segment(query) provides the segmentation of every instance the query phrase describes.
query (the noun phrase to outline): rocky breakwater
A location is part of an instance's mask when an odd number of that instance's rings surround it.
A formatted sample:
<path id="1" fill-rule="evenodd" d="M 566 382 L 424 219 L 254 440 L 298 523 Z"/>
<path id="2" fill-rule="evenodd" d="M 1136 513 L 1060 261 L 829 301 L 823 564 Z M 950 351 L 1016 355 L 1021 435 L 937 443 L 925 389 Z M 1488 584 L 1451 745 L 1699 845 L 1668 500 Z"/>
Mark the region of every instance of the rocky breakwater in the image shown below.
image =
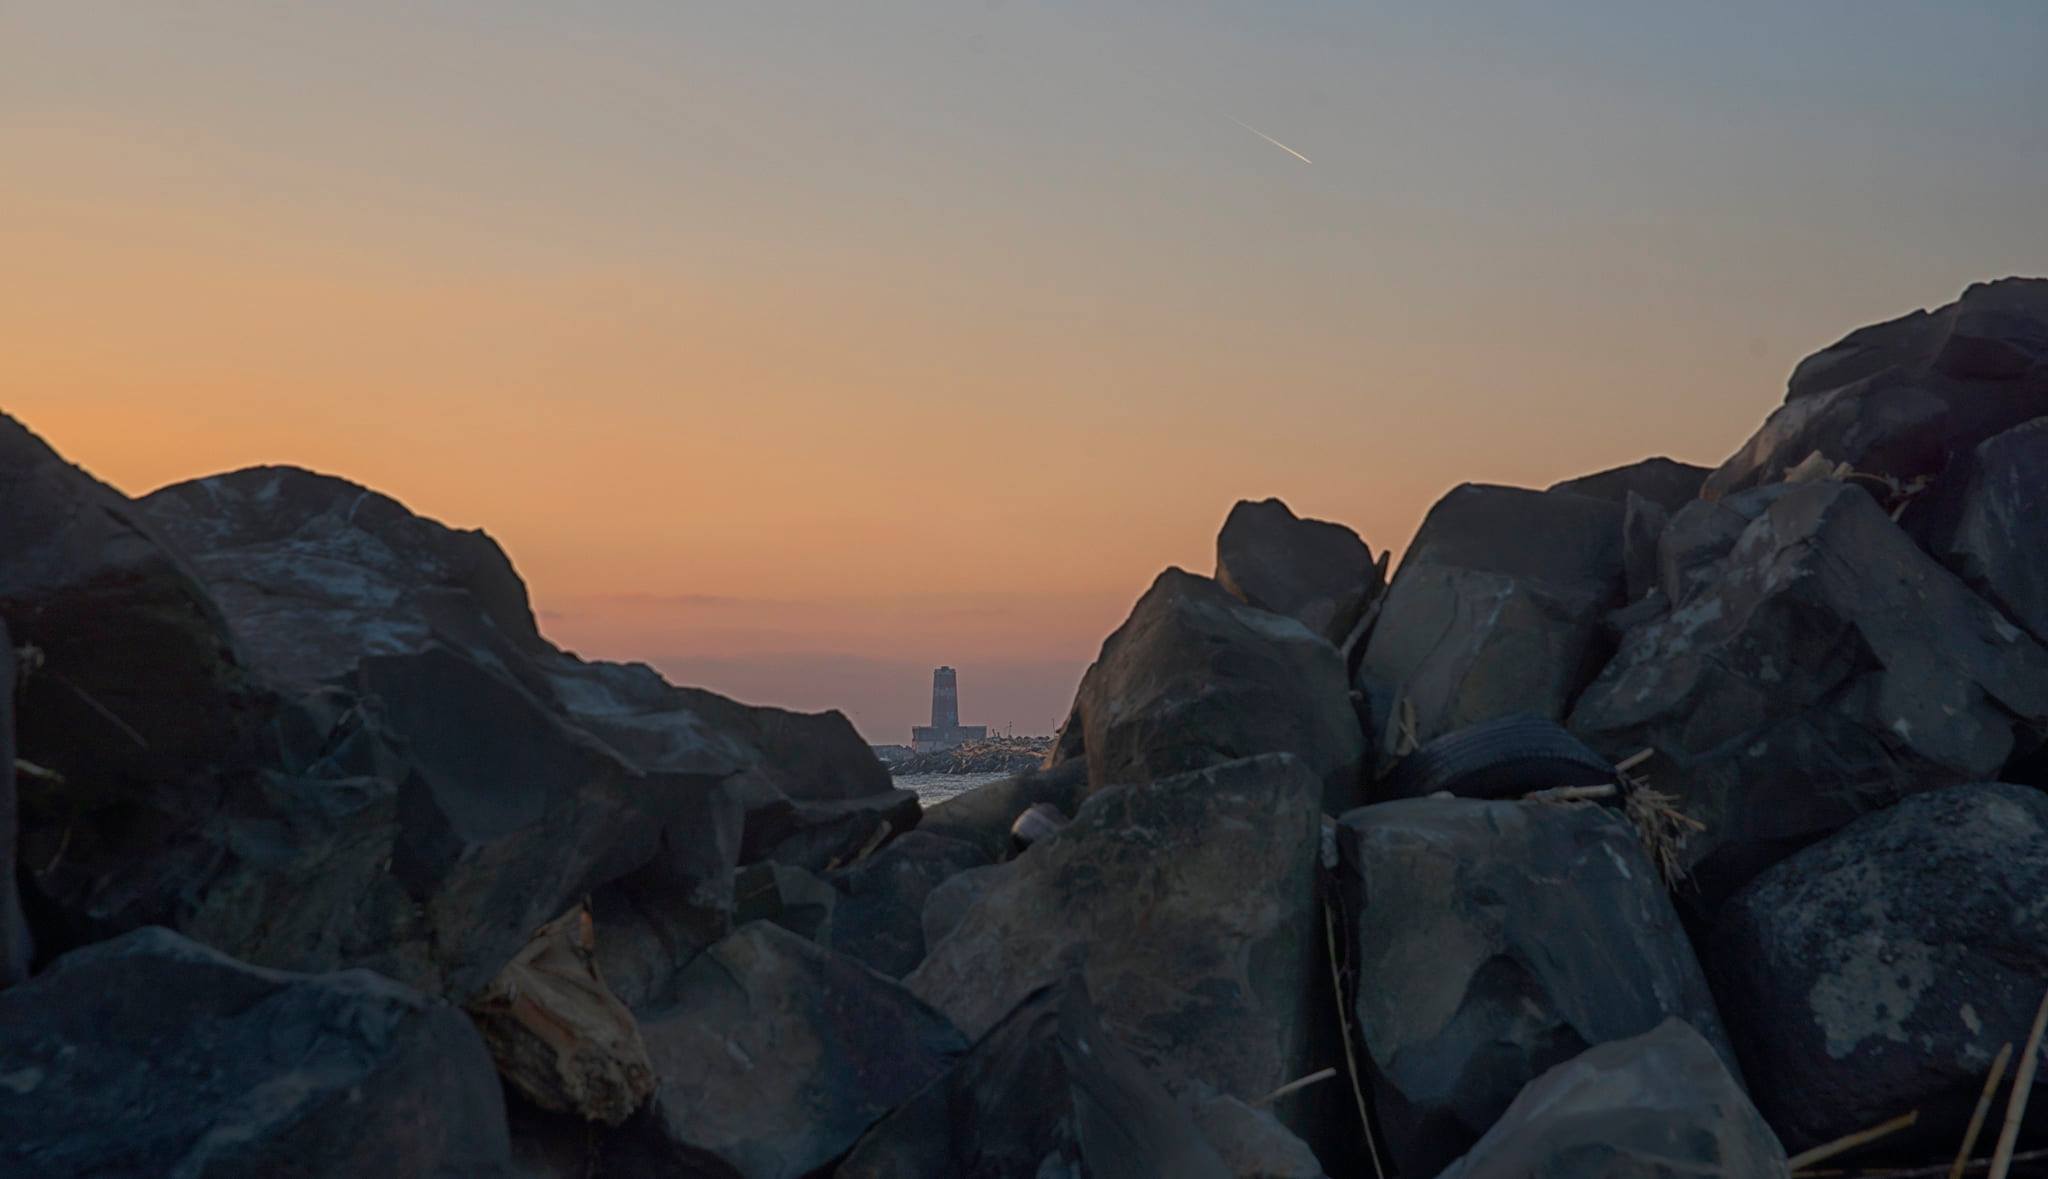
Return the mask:
<path id="1" fill-rule="evenodd" d="M 1043 763 L 1052 745 L 1052 739 L 1045 737 L 999 737 L 969 742 L 949 749 L 911 754 L 889 762 L 889 770 L 896 776 L 935 774 L 961 775 L 974 774 L 1015 774 L 1035 769 Z"/>
<path id="2" fill-rule="evenodd" d="M 130 500 L 69 465 L 11 419 L 0 423 L 0 613 L 11 653 L 0 808 L 0 1174 L 632 1176 L 1777 1176 L 1810 1149 L 1915 1114 L 1827 1167 L 1947 1166 L 1995 1061 L 2022 1054 L 2048 975 L 2037 895 L 2048 878 L 2048 554 L 2048 281 L 1973 286 L 1957 304 L 1858 331 L 1798 367 L 1783 410 L 1715 472 L 1658 459 L 1538 490 L 1463 486 L 1434 508 L 1395 574 L 1352 532 L 1263 500 L 1228 514 L 1213 576 L 1167 570 L 1104 645 L 1045 764 L 922 810 L 837 714 L 794 715 L 668 684 L 648 668 L 583 661 L 542 639 L 512 563 L 485 535 L 448 530 L 367 489 L 295 469 L 244 470 Z M 2019 1151 L 2048 1146 L 2048 1114 L 2020 1100 Z"/>

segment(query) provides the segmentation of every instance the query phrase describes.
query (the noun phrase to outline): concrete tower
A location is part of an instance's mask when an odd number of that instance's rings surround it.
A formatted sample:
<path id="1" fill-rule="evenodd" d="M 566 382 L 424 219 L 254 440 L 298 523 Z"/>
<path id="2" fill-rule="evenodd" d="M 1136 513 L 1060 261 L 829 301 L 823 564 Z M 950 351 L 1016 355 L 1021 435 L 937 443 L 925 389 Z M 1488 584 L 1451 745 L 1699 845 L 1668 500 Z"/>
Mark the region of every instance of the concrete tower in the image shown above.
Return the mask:
<path id="1" fill-rule="evenodd" d="M 919 753 L 948 749 L 966 742 L 984 740 L 987 736 L 987 726 L 964 726 L 959 723 L 957 676 L 955 669 L 949 666 L 940 666 L 933 671 L 932 708 L 932 722 L 930 726 L 914 726 L 912 732 L 912 748 Z"/>
<path id="2" fill-rule="evenodd" d="M 942 666 L 934 670 L 932 696 L 932 727 L 941 731 L 959 729 L 959 719 L 957 678 L 955 669 L 949 666 Z"/>

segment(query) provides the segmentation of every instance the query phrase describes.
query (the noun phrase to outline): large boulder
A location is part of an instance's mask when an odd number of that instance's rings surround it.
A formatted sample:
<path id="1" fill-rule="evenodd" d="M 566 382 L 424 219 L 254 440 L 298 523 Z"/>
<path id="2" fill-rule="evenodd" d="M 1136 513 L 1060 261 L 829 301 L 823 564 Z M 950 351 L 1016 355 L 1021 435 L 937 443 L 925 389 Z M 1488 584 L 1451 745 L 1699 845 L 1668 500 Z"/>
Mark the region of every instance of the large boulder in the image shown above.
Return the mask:
<path id="1" fill-rule="evenodd" d="M 313 976 L 254 969 L 161 928 L 148 928 L 65 956 L 33 981 L 0 994 L 0 1172 L 22 1179 L 84 1175 L 409 1175 L 455 1177 L 501 1174 L 510 1152 L 502 1091 L 484 1044 L 462 1011 L 363 970 Z"/>
<path id="2" fill-rule="evenodd" d="M 1222 588 L 1248 604 L 1293 618 L 1334 645 L 1341 645 L 1359 621 L 1366 607 L 1385 588 L 1371 551 L 1352 529 L 1320 520 L 1298 518 L 1281 500 L 1270 498 L 1263 501 L 1238 501 L 1218 534 L 1215 580 Z"/>
<path id="3" fill-rule="evenodd" d="M 11 418 L 0 416 L 0 480 L 5 480 L 7 509 L 0 519 L 0 617 L 24 657 L 24 684 L 16 698 L 16 756 L 51 772 L 19 782 L 20 853 L 50 951 L 163 918 L 157 911 L 110 912 L 103 885 L 107 878 L 148 872 L 167 844 L 179 844 L 210 817 L 225 786 L 247 767 L 275 700 L 238 662 L 229 631 L 198 578 L 128 499 L 72 466 Z"/>
<path id="4" fill-rule="evenodd" d="M 1619 653 L 1572 714 L 1571 727 L 1602 753 L 1618 757 L 1653 747 L 1655 782 L 1706 828 L 1689 841 L 1683 854 L 1708 908 L 1770 864 L 1856 818 L 1922 789 L 1997 777 L 2010 759 L 2030 751 L 2048 717 L 2048 652 L 1916 547 L 1867 493 L 1852 484 L 1816 483 L 1796 486 L 1774 497 L 1743 530 L 1738 541 L 1669 615 L 1628 632 Z"/>
<path id="5" fill-rule="evenodd" d="M 834 1173 L 836 1179 L 900 1179 L 911 1176 L 969 1175 L 994 1179 L 1029 1179 L 1057 1175 L 1121 1176 L 1168 1175 L 1193 1179 L 1226 1179 L 1233 1175 L 1184 1110 L 1099 1021 L 1084 984 L 1074 977 L 1029 994 L 992 1029 L 955 1068 L 911 1098 L 869 1131 Z"/>
<path id="6" fill-rule="evenodd" d="M 725 931 L 738 844 L 739 811 L 717 781 L 678 774 L 642 774 L 526 692 L 458 652 L 436 645 L 418 654 L 369 657 L 358 668 L 357 697 L 325 743 L 335 751 L 295 775 L 267 774 L 261 789 L 233 799 L 202 833 L 209 856 L 184 897 L 173 892 L 163 900 L 180 929 L 254 962 L 299 970 L 365 964 L 429 991 L 465 1000 L 490 981 L 540 926 L 592 893 L 609 942 L 630 939 L 636 927 L 616 925 L 613 914 L 627 911 L 657 926 L 670 971 Z M 149 881 L 161 893 L 185 882 L 166 869 Z"/>
<path id="7" fill-rule="evenodd" d="M 2048 643 L 2048 535 L 2048 415 L 1981 443 L 1948 479 L 1954 484 L 1927 540 L 1933 553 L 1977 592 L 2044 643 Z"/>
<path id="8" fill-rule="evenodd" d="M 1151 782 L 1102 791 L 1085 802 L 1069 825 L 1004 867 L 977 871 L 980 894 L 905 983 L 974 1038 L 986 1033 L 1031 992 L 1078 970 L 1099 1002 L 1106 1025 L 1176 1094 L 1198 1084 L 1250 1101 L 1331 1061 L 1315 1057 L 1333 1049 L 1315 1032 L 1312 999 L 1328 992 L 1318 964 L 1322 938 L 1314 882 L 1321 839 L 1320 780 L 1300 758 L 1276 753 Z M 1279 1110 L 1286 1121 L 1298 1103 Z"/>
<path id="9" fill-rule="evenodd" d="M 637 1005 L 659 1000 L 679 967 L 730 929 L 732 868 L 752 853 L 826 866 L 916 823 L 916 797 L 898 790 L 844 717 L 757 709 L 667 683 L 647 667 L 584 662 L 542 640 L 512 564 L 487 536 L 450 530 L 360 486 L 302 471 L 270 467 L 181 484 L 134 505 L 61 461 L 10 422 L 0 433 L 0 466 L 16 480 L 8 561 L 0 564 L 0 610 L 37 665 L 22 701 L 22 756 L 51 769 L 23 793 L 21 844 L 49 945 L 58 950 L 152 922 L 171 925 L 258 964 L 311 971 L 366 964 L 427 990 L 466 999 L 492 978 L 537 926 L 587 896 L 605 932 L 601 952 L 621 995 Z"/>
<path id="10" fill-rule="evenodd" d="M 1351 701 L 1343 663 L 1335 648 L 1296 621 L 1244 604 L 1211 580 L 1172 567 L 1159 576 L 1086 673 L 1051 759 L 1055 763 L 1085 756 L 1091 789 L 1152 780 L 1262 754 L 1284 752 L 1296 755 L 1324 785 L 1324 805 L 1334 813 L 1356 803 L 1366 742 Z"/>
<path id="11" fill-rule="evenodd" d="M 944 881 L 961 872 L 987 864 L 990 859 L 971 843 L 914 830 L 856 865 L 831 874 L 829 879 L 841 895 L 834 905 L 829 945 L 835 950 L 891 977 L 900 978 L 916 968 L 927 952 L 921 917 L 929 894 Z"/>
<path id="12" fill-rule="evenodd" d="M 1710 500 L 1779 480 L 1817 452 L 1829 463 L 1848 463 L 1859 472 L 1907 485 L 1920 478 L 1939 476 L 1952 458 L 2005 430 L 2048 412 L 2048 280 L 2015 278 L 1970 286 L 1956 303 L 1860 329 L 1801 363 L 1790 378 L 1786 402 L 1749 441 L 1708 478 L 1701 493 Z"/>
<path id="13" fill-rule="evenodd" d="M 683 975 L 673 1007 L 643 1016 L 641 1027 L 661 1083 L 651 1107 L 607 1144 L 607 1168 L 620 1174 L 681 1173 L 767 1179 L 801 1179 L 840 1156 L 875 1122 L 947 1071 L 967 1046 L 954 1027 L 896 983 L 766 922 L 743 927 L 696 959 Z"/>
<path id="14" fill-rule="evenodd" d="M 496 644 L 529 654 L 543 649 L 524 584 L 499 546 L 482 532 L 459 532 L 413 513 L 395 500 L 341 479 L 289 467 L 258 467 L 169 486 L 137 502 L 143 514 L 191 560 L 229 620 L 247 662 L 277 683 L 304 689 L 348 675 L 364 656 L 412 653 L 453 632 L 482 650 Z"/>
<path id="15" fill-rule="evenodd" d="M 646 665 L 585 661 L 557 649 L 539 634 L 525 587 L 504 552 L 483 532 L 453 530 L 365 487 L 294 468 L 265 467 L 176 484 L 139 502 L 150 522 L 189 556 L 253 665 L 277 682 L 299 689 L 347 677 L 364 657 L 416 654 L 436 645 L 459 651 L 611 746 L 622 759 L 644 771 L 739 777 L 756 805 L 841 801 L 889 792 L 889 775 L 842 714 L 809 715 L 742 705 L 709 692 L 672 686 Z"/>
<path id="16" fill-rule="evenodd" d="M 1632 494 L 1668 512 L 1676 512 L 1698 496 L 1711 470 L 1663 457 L 1653 457 L 1639 462 L 1560 482 L 1551 487 L 1549 491 L 1574 493 L 1624 504 Z"/>
<path id="17" fill-rule="evenodd" d="M 1772 868 L 1725 905 L 1704 950 L 1757 1102 L 1791 1149 L 1801 1150 L 1917 1108 L 1921 1115 L 1910 1137 L 1886 1141 L 1953 1149 L 2000 1045 L 2024 1046 L 2048 968 L 2048 796 L 2028 787 L 1977 784 L 1916 794 Z M 2037 1088 L 2029 1123 L 2048 1113 L 2048 1095 Z"/>
<path id="18" fill-rule="evenodd" d="M 1609 810 L 1593 806 L 1434 797 L 1366 806 L 1343 817 L 1338 832 L 1344 891 L 1355 907 L 1356 1025 L 1366 1047 L 1384 1140 L 1402 1174 L 1433 1174 L 1464 1152 L 1497 1120 L 1526 1083 L 1591 1046 L 1643 1034 L 1672 1016 L 1686 1020 L 1729 1056 L 1711 995 L 1664 886 L 1630 825 Z"/>
<path id="19" fill-rule="evenodd" d="M 1674 1018 L 1639 1036 L 1596 1046 L 1534 1079 L 1469 1153 L 1442 1173 L 1439 1179 L 1676 1179 L 1782 1179 L 1790 1173 L 1783 1147 L 1716 1052 L 1691 1026 Z"/>
<path id="20" fill-rule="evenodd" d="M 1362 691 L 1374 683 L 1391 685 L 1413 710 L 1418 742 L 1505 715 L 1526 712 L 1559 720 L 1608 655 L 1602 617 L 1623 601 L 1623 505 L 1571 492 L 1539 492 L 1503 487 L 1463 485 L 1434 506 L 1401 564 L 1358 669 Z"/>

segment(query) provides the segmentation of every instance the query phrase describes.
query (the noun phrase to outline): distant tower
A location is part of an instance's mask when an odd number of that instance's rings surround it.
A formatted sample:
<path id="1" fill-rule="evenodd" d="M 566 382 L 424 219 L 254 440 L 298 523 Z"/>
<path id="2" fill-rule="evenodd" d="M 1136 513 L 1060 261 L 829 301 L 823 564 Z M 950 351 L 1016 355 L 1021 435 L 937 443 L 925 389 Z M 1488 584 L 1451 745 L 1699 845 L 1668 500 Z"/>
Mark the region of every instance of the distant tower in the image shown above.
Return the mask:
<path id="1" fill-rule="evenodd" d="M 957 678 L 955 669 L 949 666 L 942 666 L 934 670 L 932 697 L 932 728 L 943 731 L 959 729 L 959 718 Z"/>

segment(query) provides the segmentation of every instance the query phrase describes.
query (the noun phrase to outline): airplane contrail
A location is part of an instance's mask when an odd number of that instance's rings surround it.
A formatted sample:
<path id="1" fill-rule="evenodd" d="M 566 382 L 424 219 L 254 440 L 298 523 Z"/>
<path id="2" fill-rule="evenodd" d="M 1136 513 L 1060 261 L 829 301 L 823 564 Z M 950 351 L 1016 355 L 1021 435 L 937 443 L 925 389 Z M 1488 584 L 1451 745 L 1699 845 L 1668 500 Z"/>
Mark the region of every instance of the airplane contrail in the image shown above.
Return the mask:
<path id="1" fill-rule="evenodd" d="M 1313 164 L 1312 160 L 1284 143 L 1238 119 L 1233 116 L 1224 115 L 1232 122 L 1298 159 L 1305 164 Z"/>

